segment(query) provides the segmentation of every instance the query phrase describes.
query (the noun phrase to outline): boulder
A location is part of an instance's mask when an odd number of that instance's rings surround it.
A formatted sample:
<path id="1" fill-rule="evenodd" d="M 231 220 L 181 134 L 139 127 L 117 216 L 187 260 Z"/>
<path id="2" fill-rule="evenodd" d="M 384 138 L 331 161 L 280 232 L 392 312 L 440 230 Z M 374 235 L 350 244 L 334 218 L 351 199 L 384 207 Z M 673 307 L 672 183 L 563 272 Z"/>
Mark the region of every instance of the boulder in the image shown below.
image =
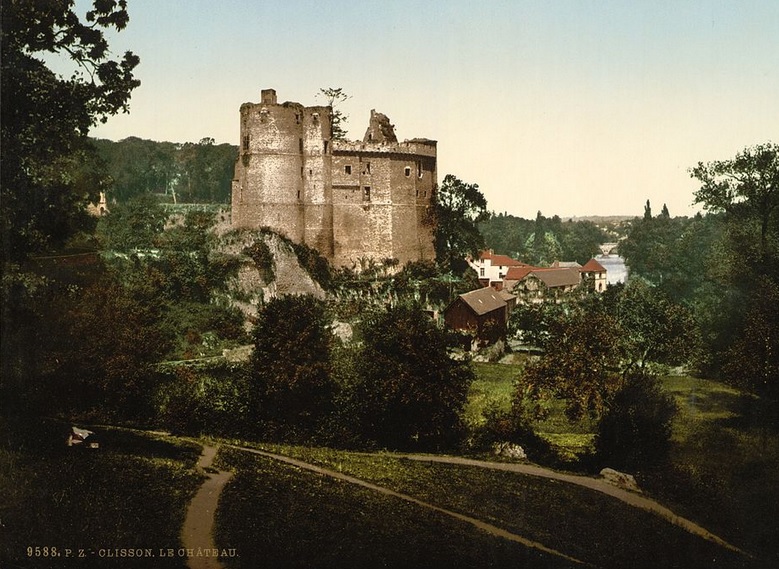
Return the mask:
<path id="1" fill-rule="evenodd" d="M 495 455 L 518 460 L 524 460 L 528 458 L 524 450 L 521 446 L 507 442 L 502 442 L 493 444 L 493 450 Z"/>
<path id="2" fill-rule="evenodd" d="M 620 472 L 610 468 L 604 468 L 600 473 L 600 474 L 606 482 L 629 491 L 641 492 L 635 479 L 632 475 Z"/>

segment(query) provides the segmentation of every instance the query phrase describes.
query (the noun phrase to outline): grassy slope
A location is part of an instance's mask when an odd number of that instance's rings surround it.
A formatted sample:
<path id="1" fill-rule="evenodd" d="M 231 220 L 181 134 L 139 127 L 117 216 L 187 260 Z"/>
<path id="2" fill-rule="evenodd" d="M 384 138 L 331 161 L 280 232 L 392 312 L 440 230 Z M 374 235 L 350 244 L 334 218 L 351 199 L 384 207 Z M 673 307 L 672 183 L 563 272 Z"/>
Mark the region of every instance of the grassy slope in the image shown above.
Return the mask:
<path id="1" fill-rule="evenodd" d="M 201 480 L 192 468 L 200 452 L 198 445 L 167 439 L 163 440 L 119 430 L 101 430 L 102 441 L 100 450 L 64 446 L 69 425 L 46 421 L 16 421 L 0 420 L 0 521 L 0 567 L 185 567 L 182 559 L 100 559 L 97 552 L 103 548 L 178 548 L 180 530 L 187 504 Z M 44 558 L 28 558 L 26 547 L 55 547 L 64 554 L 64 548 L 85 549 L 86 559 Z"/>
<path id="2" fill-rule="evenodd" d="M 220 505 L 218 544 L 222 547 L 235 547 L 253 557 L 234 566 L 249 567 L 261 558 L 268 567 L 285 566 L 288 555 L 297 560 L 291 566 L 359 566 L 362 559 L 374 566 L 405 567 L 447 566 L 451 567 L 524 566 L 519 560 L 540 556 L 530 566 L 566 566 L 565 562 L 509 544 L 501 544 L 482 532 L 397 499 L 379 496 L 355 487 L 257 457 L 231 450 L 222 452 L 222 463 L 239 471 Z M 478 468 L 414 462 L 387 455 L 368 455 L 321 449 L 281 447 L 276 450 L 374 482 L 444 508 L 472 516 L 602 567 L 709 567 L 716 561 L 720 567 L 746 567 L 746 560 L 668 524 L 653 515 L 629 507 L 609 497 L 563 483 Z M 333 549 L 332 543 L 341 543 L 346 550 Z M 238 519 L 225 514 L 240 511 Z"/>
<path id="3" fill-rule="evenodd" d="M 771 421 L 759 401 L 718 382 L 687 376 L 670 376 L 663 379 L 663 385 L 676 399 L 679 411 L 674 421 L 671 465 L 641 476 L 641 483 L 654 495 L 659 496 L 677 511 L 779 566 L 779 438 L 775 428 L 766 427 Z M 472 421 L 491 400 L 508 407 L 513 378 L 519 375 L 519 368 L 498 364 L 476 364 L 478 378 L 472 389 L 469 411 Z M 540 435 L 556 445 L 563 458 L 572 457 L 589 447 L 596 424 L 569 424 L 557 408 L 548 419 L 535 425 Z"/>

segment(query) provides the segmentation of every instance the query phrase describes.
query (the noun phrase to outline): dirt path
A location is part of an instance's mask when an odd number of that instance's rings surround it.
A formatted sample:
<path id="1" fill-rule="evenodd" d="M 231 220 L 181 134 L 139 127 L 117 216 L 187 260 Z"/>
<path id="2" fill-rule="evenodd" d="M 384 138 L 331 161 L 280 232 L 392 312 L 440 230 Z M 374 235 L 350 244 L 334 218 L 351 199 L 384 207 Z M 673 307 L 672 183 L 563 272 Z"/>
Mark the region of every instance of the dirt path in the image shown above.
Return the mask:
<path id="1" fill-rule="evenodd" d="M 213 538 L 214 517 L 217 508 L 218 500 L 222 490 L 232 476 L 232 472 L 219 472 L 211 467 L 218 448 L 204 444 L 202 453 L 197 465 L 197 470 L 208 477 L 189 504 L 182 530 L 182 544 L 185 549 L 212 553 L 217 551 Z M 213 555 L 189 556 L 187 566 L 191 569 L 221 569 L 225 566 Z"/>
<path id="2" fill-rule="evenodd" d="M 539 543 L 509 532 L 503 529 L 474 518 L 445 509 L 417 499 L 411 496 L 397 492 L 345 474 L 302 461 L 285 456 L 245 447 L 228 445 L 232 448 L 280 461 L 297 467 L 363 487 L 387 495 L 395 497 L 438 512 L 468 523 L 491 534 L 564 559 L 574 563 L 584 565 L 585 563 Z"/>
<path id="3" fill-rule="evenodd" d="M 749 557 L 745 552 L 691 521 L 675 514 L 673 511 L 650 499 L 630 491 L 624 490 L 605 481 L 589 477 L 562 473 L 527 464 L 490 462 L 457 457 L 434 455 L 396 455 L 410 460 L 472 466 L 497 470 L 507 471 L 561 481 L 590 489 L 613 497 L 631 506 L 648 511 L 691 533 L 714 543 L 720 546 Z"/>

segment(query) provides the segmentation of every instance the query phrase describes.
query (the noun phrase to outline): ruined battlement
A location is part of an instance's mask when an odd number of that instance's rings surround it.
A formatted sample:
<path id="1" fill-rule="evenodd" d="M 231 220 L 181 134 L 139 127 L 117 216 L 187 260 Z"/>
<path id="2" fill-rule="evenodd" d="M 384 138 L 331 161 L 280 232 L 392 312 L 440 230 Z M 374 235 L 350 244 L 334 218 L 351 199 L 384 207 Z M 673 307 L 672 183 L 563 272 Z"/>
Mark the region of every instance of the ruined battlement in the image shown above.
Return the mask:
<path id="1" fill-rule="evenodd" d="M 295 241 L 315 248 L 337 266 L 350 265 L 363 258 L 398 259 L 401 263 L 434 258 L 432 201 L 437 184 L 435 141 L 419 138 L 398 143 L 393 126 L 386 116 L 373 110 L 363 142 L 332 140 L 332 108 L 328 106 L 307 107 L 295 102 L 278 103 L 275 90 L 264 89 L 259 103 L 244 103 L 240 108 L 240 145 L 233 183 L 232 216 L 234 227 L 269 227 Z"/>

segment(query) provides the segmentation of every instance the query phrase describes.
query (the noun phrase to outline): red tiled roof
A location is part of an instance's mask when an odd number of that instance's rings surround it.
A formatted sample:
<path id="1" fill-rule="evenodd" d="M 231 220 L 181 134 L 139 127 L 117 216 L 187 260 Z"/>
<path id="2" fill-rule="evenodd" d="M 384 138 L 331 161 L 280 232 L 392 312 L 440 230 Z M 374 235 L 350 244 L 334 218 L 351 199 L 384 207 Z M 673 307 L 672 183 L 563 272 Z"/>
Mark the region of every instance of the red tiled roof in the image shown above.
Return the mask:
<path id="1" fill-rule="evenodd" d="M 580 268 L 580 272 L 606 272 L 606 270 L 598 261 L 594 259 L 590 259 L 585 265 Z"/>
<path id="2" fill-rule="evenodd" d="M 480 260 L 491 260 L 493 266 L 526 266 L 526 264 L 519 261 L 513 259 L 505 255 L 501 255 L 492 253 L 492 251 L 488 250 L 486 251 L 482 251 L 480 255 Z"/>
<path id="3" fill-rule="evenodd" d="M 519 281 L 523 279 L 531 272 L 539 268 L 528 265 L 524 265 L 522 266 L 517 266 L 509 268 L 509 269 L 504 277 L 504 280 L 514 280 Z"/>

